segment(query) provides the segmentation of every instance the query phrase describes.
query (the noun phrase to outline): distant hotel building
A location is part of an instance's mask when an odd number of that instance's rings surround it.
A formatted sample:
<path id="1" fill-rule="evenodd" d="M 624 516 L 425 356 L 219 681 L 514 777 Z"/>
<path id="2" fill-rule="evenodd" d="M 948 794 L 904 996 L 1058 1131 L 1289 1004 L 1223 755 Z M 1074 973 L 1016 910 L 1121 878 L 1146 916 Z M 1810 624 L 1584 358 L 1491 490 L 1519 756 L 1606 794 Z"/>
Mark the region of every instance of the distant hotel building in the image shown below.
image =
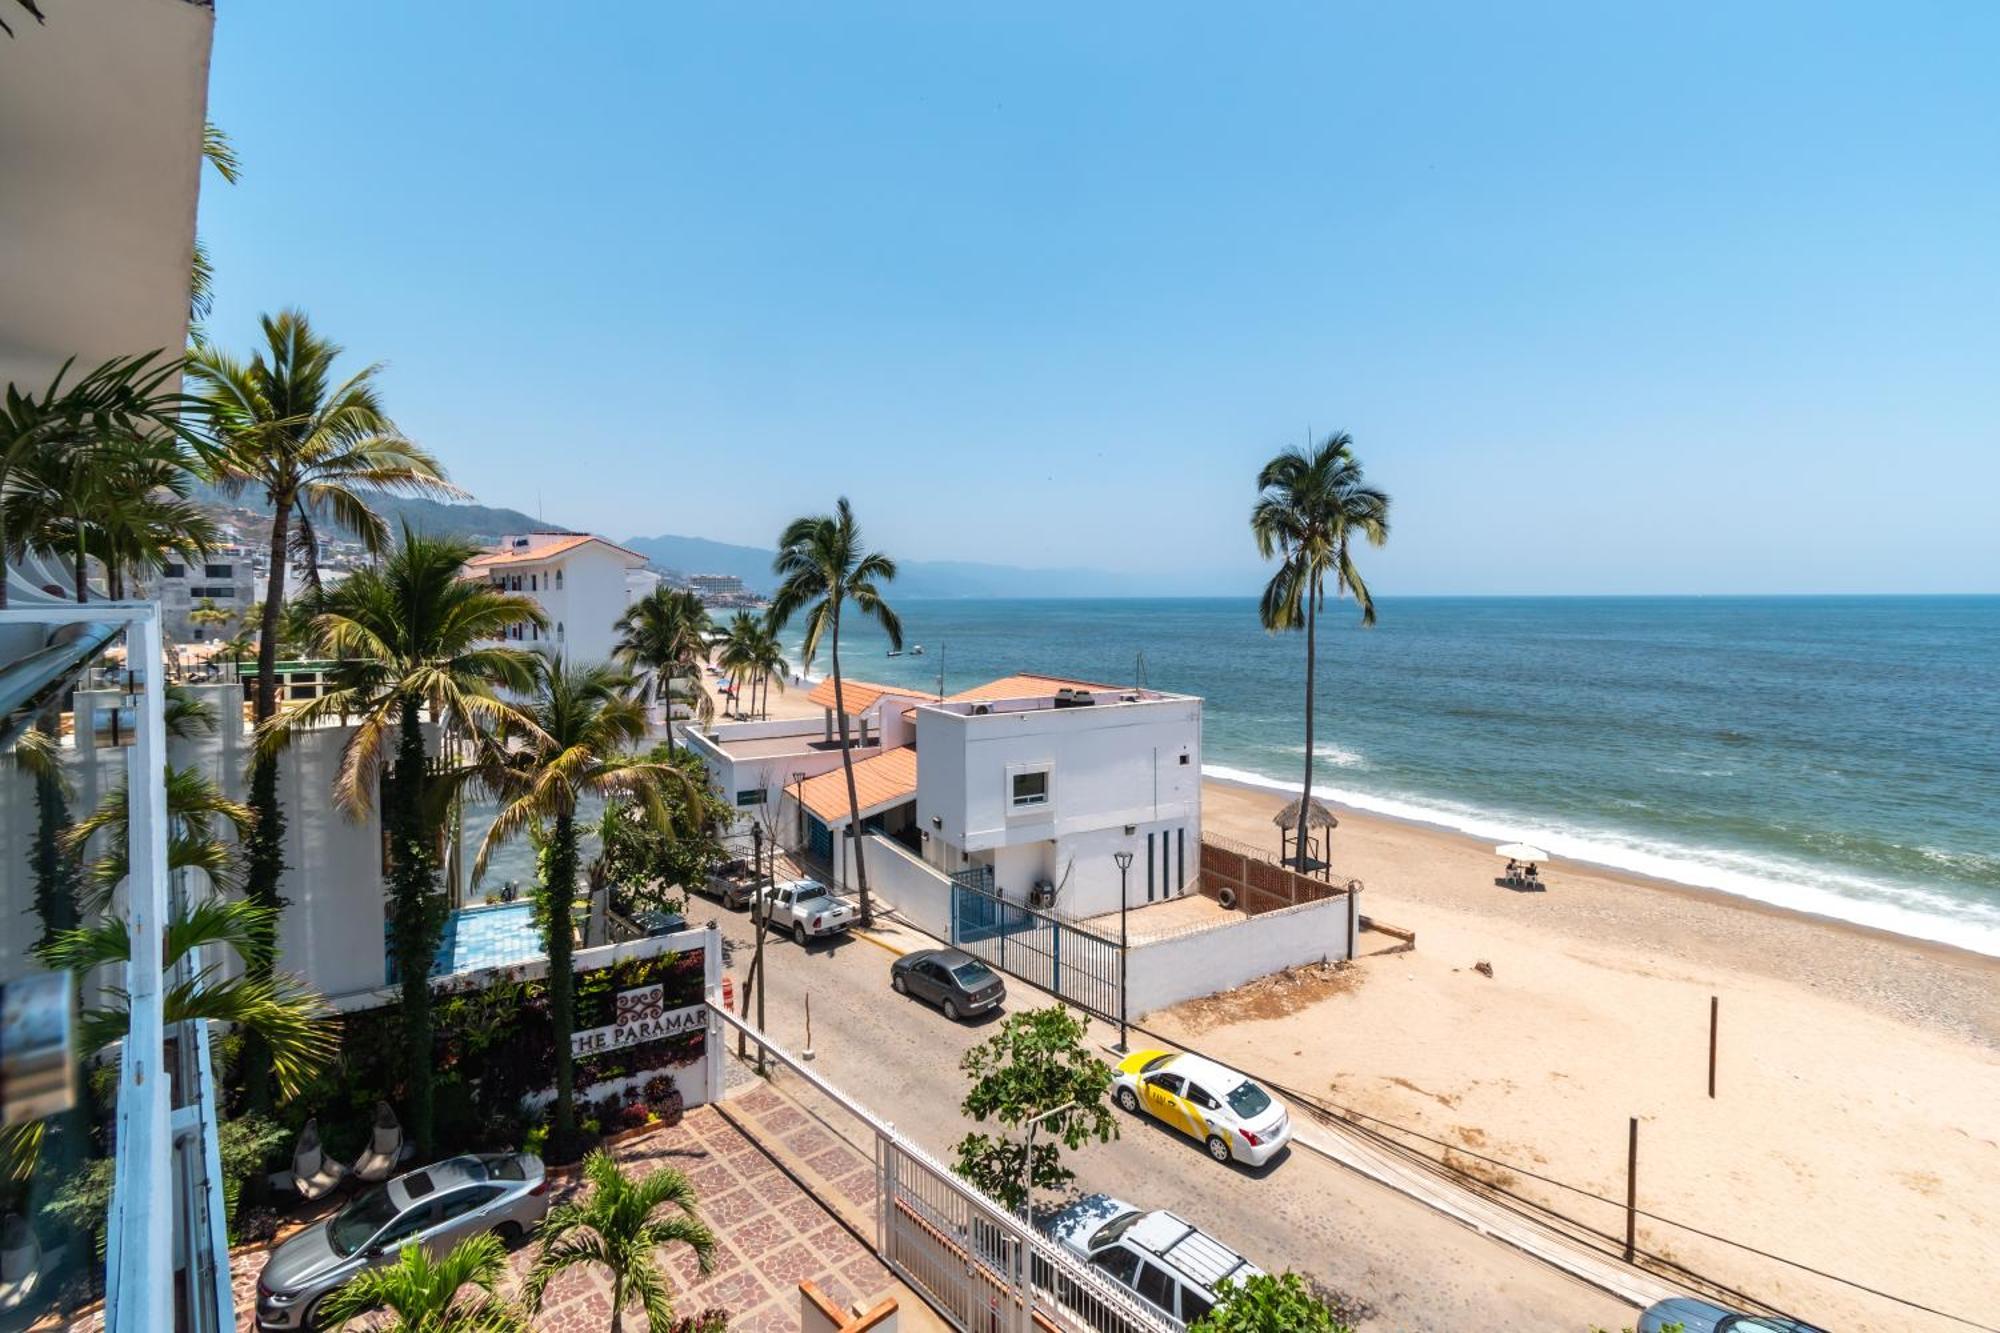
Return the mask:
<path id="1" fill-rule="evenodd" d="M 257 600 L 257 580 L 252 554 L 245 546 L 224 546 L 198 563 L 171 562 L 164 564 L 153 582 L 152 593 L 160 600 L 163 630 L 170 641 L 182 643 L 227 639 L 242 628 L 243 619 Z M 230 613 L 235 618 L 227 623 L 205 623 L 190 619 L 190 614 L 211 602 L 216 609 Z"/>
<path id="2" fill-rule="evenodd" d="M 704 605 L 712 607 L 749 606 L 757 604 L 761 599 L 747 587 L 739 576 L 715 574 L 695 574 L 688 577 L 688 585 L 701 599 Z"/>
<path id="3" fill-rule="evenodd" d="M 512 644 L 542 647 L 575 662 L 610 661 L 618 637 L 614 626 L 628 608 L 630 576 L 645 567 L 645 557 L 594 535 L 544 532 L 504 537 L 496 548 L 466 563 L 466 576 L 489 579 L 495 587 L 528 595 L 538 603 L 549 623 L 546 630 L 525 623 L 512 626 L 504 640 Z"/>

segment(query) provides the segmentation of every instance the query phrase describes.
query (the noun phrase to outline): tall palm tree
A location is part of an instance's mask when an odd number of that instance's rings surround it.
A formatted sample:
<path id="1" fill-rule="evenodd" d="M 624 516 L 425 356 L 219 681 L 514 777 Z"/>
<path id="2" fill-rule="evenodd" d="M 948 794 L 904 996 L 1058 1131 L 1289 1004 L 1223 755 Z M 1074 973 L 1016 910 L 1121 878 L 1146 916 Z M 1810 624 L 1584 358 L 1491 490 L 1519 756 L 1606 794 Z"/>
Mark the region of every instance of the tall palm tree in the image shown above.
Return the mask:
<path id="1" fill-rule="evenodd" d="M 746 716 L 754 715 L 754 697 L 763 628 L 757 617 L 747 611 L 739 611 L 722 631 L 715 647 L 715 663 L 725 671 L 725 677 L 736 692 L 739 700 L 739 714 Z M 742 704 L 747 693 L 750 703 L 747 709 Z"/>
<path id="2" fill-rule="evenodd" d="M 630 750 L 645 737 L 644 708 L 628 694 L 633 682 L 607 664 L 569 665 L 559 656 L 531 655 L 533 675 L 522 722 L 505 726 L 487 749 L 480 780 L 503 801 L 476 854 L 472 880 L 481 879 L 494 848 L 537 829 L 546 830 L 542 899 L 547 923 L 548 979 L 556 1061 L 555 1142 L 566 1151 L 574 1140 L 573 1068 L 569 1043 L 574 1026 L 573 972 L 574 901 L 579 867 L 578 807 L 586 798 L 624 798 L 650 826 L 671 837 L 675 826 L 663 792 L 671 788 L 685 805 L 693 807 L 698 795 L 690 777 L 677 767 L 636 757 Z"/>
<path id="3" fill-rule="evenodd" d="M 850 827 L 863 926 L 872 924 L 872 904 L 867 879 L 841 669 L 839 639 L 843 606 L 851 601 L 856 611 L 879 622 L 894 649 L 902 648 L 900 618 L 883 599 L 879 585 L 894 580 L 898 568 L 890 556 L 865 550 L 848 499 L 840 496 L 834 514 L 800 517 L 783 530 L 772 569 L 782 578 L 767 614 L 773 634 L 780 632 L 794 615 L 804 611 L 807 616 L 801 663 L 810 668 L 822 639 L 829 644 L 843 768 L 850 807 Z"/>
<path id="4" fill-rule="evenodd" d="M 323 1300 L 316 1312 L 316 1326 L 344 1330 L 357 1318 L 384 1311 L 388 1318 L 366 1324 L 371 1333 L 529 1333 L 528 1320 L 497 1291 L 507 1271 L 506 1249 L 496 1236 L 486 1233 L 465 1239 L 435 1262 L 415 1241 L 401 1247 L 396 1263 L 364 1270 Z"/>
<path id="5" fill-rule="evenodd" d="M 364 489 L 445 496 L 458 494 L 429 453 L 403 437 L 383 409 L 375 387 L 379 366 L 370 365 L 336 383 L 333 368 L 343 349 L 315 332 L 303 312 L 287 310 L 260 320 L 265 343 L 245 361 L 204 343 L 192 349 L 186 361 L 216 446 L 214 469 L 225 489 L 260 488 L 272 509 L 268 588 L 262 608 L 253 717 L 261 726 L 276 710 L 280 626 L 287 610 L 286 577 L 295 515 L 328 514 L 374 552 L 388 546 L 388 524 L 369 507 Z M 253 901 L 281 909 L 283 816 L 275 760 L 263 757 L 252 765 L 249 798 L 258 822 L 247 850 L 245 890 Z M 267 1100 L 264 1052 L 249 1042 L 240 1065 L 254 1106 Z"/>
<path id="6" fill-rule="evenodd" d="M 662 586 L 632 605 L 614 625 L 621 636 L 613 649 L 619 660 L 633 671 L 639 673 L 654 702 L 662 705 L 666 716 L 669 753 L 675 750 L 673 710 L 677 696 L 673 685 L 679 679 L 692 679 L 696 687 L 686 696 L 697 722 L 706 723 L 713 719 L 713 701 L 705 689 L 700 688 L 700 670 L 716 630 L 709 612 L 695 592 Z"/>
<path id="7" fill-rule="evenodd" d="M 763 715 L 768 717 L 768 694 L 770 686 L 775 683 L 781 693 L 785 687 L 785 679 L 791 669 L 791 665 L 784 655 L 782 642 L 778 634 L 772 630 L 767 622 L 760 622 L 754 647 L 750 656 L 752 668 L 763 699 Z"/>
<path id="8" fill-rule="evenodd" d="M 322 694 L 265 721 L 259 751 L 268 757 L 299 732 L 333 723 L 352 723 L 335 783 L 334 800 L 351 815 L 365 814 L 381 791 L 389 840 L 392 931 L 401 990 L 412 1135 L 424 1153 L 432 1147 L 432 1051 L 429 974 L 445 918 L 435 850 L 445 817 L 422 729 L 426 717 L 449 737 L 462 740 L 526 718 L 500 697 L 500 689 L 526 689 L 532 681 L 532 653 L 491 644 L 511 623 L 546 623 L 533 599 L 459 576 L 478 548 L 463 541 L 425 536 L 405 528 L 399 548 L 382 564 L 355 572 L 319 597 L 309 632 L 314 650 L 337 660 Z M 395 752 L 384 782 L 385 757 Z"/>
<path id="9" fill-rule="evenodd" d="M 670 1333 L 674 1327 L 673 1300 L 658 1252 L 670 1244 L 684 1244 L 692 1250 L 702 1275 L 713 1271 L 715 1236 L 696 1216 L 694 1191 L 685 1174 L 666 1167 L 635 1180 L 625 1175 L 614 1158 L 599 1150 L 587 1158 L 583 1172 L 592 1189 L 583 1199 L 563 1202 L 550 1209 L 541 1231 L 539 1252 L 523 1285 L 523 1298 L 529 1309 L 539 1314 L 549 1280 L 572 1267 L 601 1267 L 611 1275 L 611 1333 L 622 1333 L 624 1309 L 635 1302 L 644 1311 L 647 1333 Z"/>
<path id="10" fill-rule="evenodd" d="M 1251 515 L 1251 528 L 1261 557 L 1280 561 L 1262 596 L 1258 614 L 1269 632 L 1304 629 L 1306 636 L 1304 776 L 1296 844 L 1296 869 L 1307 870 L 1307 843 L 1313 784 L 1317 617 L 1331 576 L 1336 596 L 1351 595 L 1359 606 L 1363 627 L 1376 624 L 1374 600 L 1353 561 L 1351 543 L 1357 535 L 1378 548 L 1387 540 L 1390 496 L 1366 483 L 1349 434 L 1340 431 L 1313 448 L 1285 450 L 1265 464 L 1257 476 L 1259 495 Z"/>

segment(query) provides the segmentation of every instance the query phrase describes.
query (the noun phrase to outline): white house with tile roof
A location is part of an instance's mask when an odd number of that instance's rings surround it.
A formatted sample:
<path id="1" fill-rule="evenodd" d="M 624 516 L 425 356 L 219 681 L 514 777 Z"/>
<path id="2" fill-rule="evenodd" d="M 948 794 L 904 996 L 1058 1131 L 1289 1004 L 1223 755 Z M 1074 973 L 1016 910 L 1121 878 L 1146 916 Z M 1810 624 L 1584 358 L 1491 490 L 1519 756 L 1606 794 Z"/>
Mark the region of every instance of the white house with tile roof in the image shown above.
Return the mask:
<path id="1" fill-rule="evenodd" d="M 844 690 L 862 828 L 893 838 L 941 872 L 983 870 L 1001 895 L 1079 917 L 1117 910 L 1120 898 L 1119 851 L 1132 853 L 1126 891 L 1133 906 L 1181 895 L 1199 874 L 1202 700 L 1192 696 L 1022 672 L 941 699 L 900 687 L 846 680 Z M 829 681 L 808 696 L 823 707 L 821 719 L 724 725 L 687 732 L 689 745 L 703 755 L 716 792 L 747 815 L 761 808 L 780 841 L 845 869 L 844 833 L 851 820 Z"/>
<path id="2" fill-rule="evenodd" d="M 567 660 L 580 663 L 611 660 L 618 636 L 614 626 L 629 606 L 628 576 L 646 566 L 646 557 L 591 534 L 536 532 L 503 538 L 496 548 L 466 563 L 466 576 L 489 579 L 496 587 L 530 596 L 539 604 L 549 622 L 546 630 L 525 623 L 511 627 L 505 642 L 561 653 Z"/>

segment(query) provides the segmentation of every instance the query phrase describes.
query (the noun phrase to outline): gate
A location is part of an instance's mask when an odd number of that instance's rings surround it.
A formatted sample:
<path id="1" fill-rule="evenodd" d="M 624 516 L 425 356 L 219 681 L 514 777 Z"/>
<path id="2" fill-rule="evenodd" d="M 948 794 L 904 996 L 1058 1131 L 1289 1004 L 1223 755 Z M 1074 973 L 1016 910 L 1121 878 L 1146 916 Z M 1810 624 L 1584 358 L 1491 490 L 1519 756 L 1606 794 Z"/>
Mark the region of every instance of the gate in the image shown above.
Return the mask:
<path id="1" fill-rule="evenodd" d="M 1123 955 L 1118 942 L 1061 917 L 1006 900 L 993 888 L 990 867 L 975 867 L 952 875 L 951 944 L 993 967 L 1039 987 L 1108 1021 L 1119 1021 L 1124 980 Z"/>

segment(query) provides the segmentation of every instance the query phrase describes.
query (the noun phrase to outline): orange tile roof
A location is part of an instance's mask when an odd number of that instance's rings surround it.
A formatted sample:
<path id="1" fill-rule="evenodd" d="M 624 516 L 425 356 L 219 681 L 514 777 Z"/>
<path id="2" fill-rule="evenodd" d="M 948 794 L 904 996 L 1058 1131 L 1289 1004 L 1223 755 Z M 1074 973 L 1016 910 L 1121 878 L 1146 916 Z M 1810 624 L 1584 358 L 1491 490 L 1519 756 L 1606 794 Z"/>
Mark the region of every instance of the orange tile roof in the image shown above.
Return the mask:
<path id="1" fill-rule="evenodd" d="M 475 557 L 467 562 L 467 566 L 488 569 L 541 562 L 591 542 L 598 542 L 614 550 L 643 562 L 647 557 L 592 534 L 578 534 L 538 547 L 521 551 L 491 551 Z"/>
<path id="2" fill-rule="evenodd" d="M 854 763 L 853 770 L 857 800 L 863 818 L 914 797 L 917 786 L 917 756 L 914 747 L 904 746 Z M 843 825 L 848 821 L 849 809 L 845 773 L 839 768 L 805 780 L 795 790 L 804 806 L 829 827 Z"/>
<path id="3" fill-rule="evenodd" d="M 1020 673 L 991 681 L 979 686 L 950 695 L 947 702 L 989 702 L 1036 698 L 1053 695 L 1062 688 L 1082 688 L 1092 690 L 1120 690 L 1128 687 L 1032 673 Z"/>
<path id="4" fill-rule="evenodd" d="M 919 698 L 926 697 L 923 691 L 914 688 L 879 684 L 843 677 L 842 694 L 849 717 L 863 713 L 885 695 Z M 835 704 L 833 679 L 829 676 L 817 684 L 807 697 L 807 701 L 822 708 L 831 709 Z"/>

